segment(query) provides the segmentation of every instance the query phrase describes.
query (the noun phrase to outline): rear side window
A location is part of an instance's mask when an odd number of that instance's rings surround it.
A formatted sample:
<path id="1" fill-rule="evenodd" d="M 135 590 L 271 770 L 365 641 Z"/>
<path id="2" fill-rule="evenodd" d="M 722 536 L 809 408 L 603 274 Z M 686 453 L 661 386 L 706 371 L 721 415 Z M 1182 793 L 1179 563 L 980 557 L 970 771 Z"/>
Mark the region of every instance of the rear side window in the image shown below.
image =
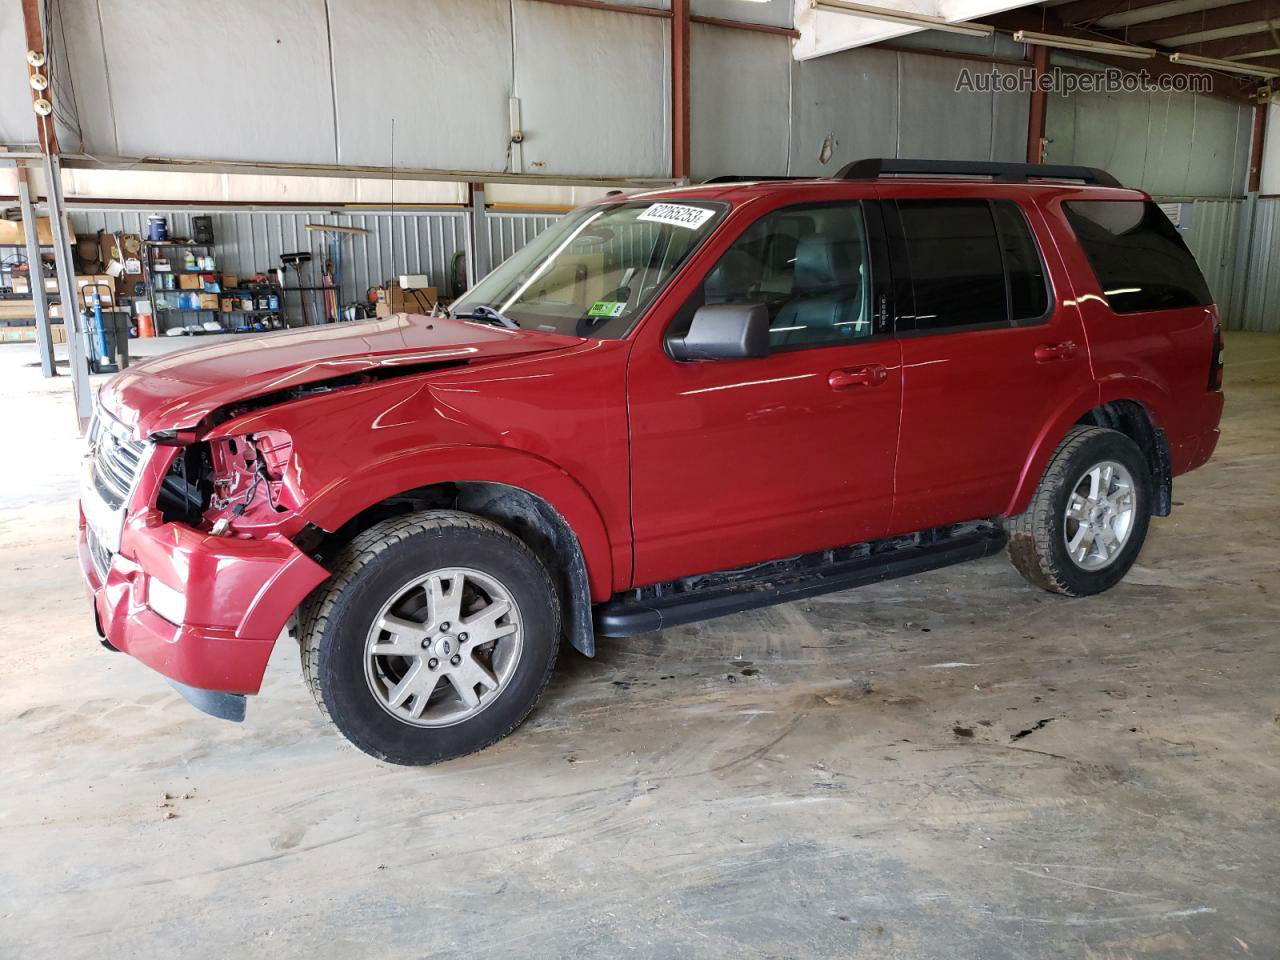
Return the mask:
<path id="1" fill-rule="evenodd" d="M 1049 310 L 1049 296 L 1045 270 L 1039 250 L 1023 212 L 1015 202 L 998 199 L 992 206 L 999 234 L 1005 269 L 1008 280 L 1008 297 L 1010 317 L 1014 324 L 1032 323 L 1044 317 Z"/>
<path id="2" fill-rule="evenodd" d="M 953 200 L 898 200 L 897 205 L 914 294 L 914 310 L 898 317 L 916 329 L 962 328 L 1008 323 L 1005 280 L 1000 243 L 990 204 L 984 199 L 957 199 Z"/>
<path id="3" fill-rule="evenodd" d="M 1111 309 L 1117 313 L 1132 313 L 1208 305 L 1213 299 L 1195 260 L 1175 228 L 1155 203 L 1147 201 L 1073 201 L 1064 203 L 1065 212 L 1086 254 Z"/>

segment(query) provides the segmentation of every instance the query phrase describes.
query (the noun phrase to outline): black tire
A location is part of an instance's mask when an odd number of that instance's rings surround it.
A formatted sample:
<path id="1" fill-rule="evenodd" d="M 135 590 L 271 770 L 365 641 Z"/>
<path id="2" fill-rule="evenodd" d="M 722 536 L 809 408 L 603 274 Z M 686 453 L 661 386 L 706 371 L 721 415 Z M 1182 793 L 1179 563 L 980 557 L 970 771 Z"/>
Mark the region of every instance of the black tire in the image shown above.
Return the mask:
<path id="1" fill-rule="evenodd" d="M 1125 576 L 1139 554 L 1148 529 L 1152 499 L 1152 483 L 1146 457 L 1132 440 L 1116 430 L 1089 426 L 1074 426 L 1053 454 L 1027 511 L 1007 521 L 1009 560 L 1027 581 L 1048 591 L 1074 597 L 1097 594 L 1111 588 Z M 1067 548 L 1065 515 L 1069 499 L 1077 485 L 1092 466 L 1111 460 L 1125 467 L 1133 479 L 1134 517 L 1128 538 L 1118 553 L 1102 569 L 1085 569 L 1072 558 Z"/>
<path id="2" fill-rule="evenodd" d="M 464 513 L 443 510 L 423 512 L 383 521 L 359 534 L 334 562 L 332 577 L 305 602 L 301 615 L 300 639 L 303 674 L 323 715 L 355 746 L 376 758 L 396 764 L 421 765 L 448 760 L 478 751 L 512 732 L 531 711 L 547 685 L 558 654 L 560 608 L 554 584 L 542 563 L 522 541 L 495 523 Z M 507 683 L 480 712 L 451 726 L 419 727 L 393 716 L 376 697 L 365 674 L 366 638 L 383 605 L 417 577 L 447 567 L 469 567 L 499 581 L 515 601 L 522 623 L 520 657 Z"/>

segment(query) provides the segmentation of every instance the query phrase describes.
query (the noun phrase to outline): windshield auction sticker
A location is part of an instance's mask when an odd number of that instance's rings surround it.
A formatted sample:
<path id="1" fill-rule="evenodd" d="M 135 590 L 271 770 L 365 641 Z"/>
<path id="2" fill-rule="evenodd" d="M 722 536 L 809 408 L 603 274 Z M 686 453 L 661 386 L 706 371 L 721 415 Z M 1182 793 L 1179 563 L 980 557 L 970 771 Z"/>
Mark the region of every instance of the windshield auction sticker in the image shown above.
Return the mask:
<path id="1" fill-rule="evenodd" d="M 637 220 L 668 224 L 694 230 L 698 229 L 714 215 L 715 210 L 670 203 L 655 203 L 638 216 Z"/>
<path id="2" fill-rule="evenodd" d="M 626 307 L 626 302 L 608 301 L 597 301 L 588 311 L 587 316 L 591 318 L 615 318 L 621 316 Z"/>

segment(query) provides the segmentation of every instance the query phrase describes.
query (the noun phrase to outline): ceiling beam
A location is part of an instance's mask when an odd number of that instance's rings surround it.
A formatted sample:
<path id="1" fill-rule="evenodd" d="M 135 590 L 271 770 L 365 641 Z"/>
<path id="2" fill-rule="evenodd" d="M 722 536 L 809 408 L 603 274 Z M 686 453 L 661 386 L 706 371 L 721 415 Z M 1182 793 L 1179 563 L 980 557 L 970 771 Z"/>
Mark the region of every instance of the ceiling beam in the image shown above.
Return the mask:
<path id="1" fill-rule="evenodd" d="M 1172 17 L 1127 28 L 1125 35 L 1128 42 L 1139 44 L 1161 41 L 1166 38 L 1195 34 L 1208 31 L 1259 24 L 1258 30 L 1266 29 L 1265 22 L 1270 19 L 1280 19 L 1280 2 L 1276 0 L 1246 0 L 1225 7 Z"/>
<path id="2" fill-rule="evenodd" d="M 1200 55 L 1218 58 L 1229 58 L 1280 48 L 1280 40 L 1269 32 L 1265 32 L 1205 42 L 1189 46 L 1186 52 L 1193 52 Z"/>
<path id="3" fill-rule="evenodd" d="M 1150 7 L 1163 6 L 1169 0 L 1074 0 L 1052 9 L 1060 21 L 1070 24 L 1089 24 L 1102 17 Z"/>

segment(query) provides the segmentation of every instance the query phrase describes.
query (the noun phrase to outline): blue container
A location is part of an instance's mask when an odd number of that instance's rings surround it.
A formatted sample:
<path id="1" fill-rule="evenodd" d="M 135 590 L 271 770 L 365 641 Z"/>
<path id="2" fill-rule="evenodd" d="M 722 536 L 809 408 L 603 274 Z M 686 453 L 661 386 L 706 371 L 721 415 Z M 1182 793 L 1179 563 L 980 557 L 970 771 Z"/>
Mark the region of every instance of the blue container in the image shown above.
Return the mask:
<path id="1" fill-rule="evenodd" d="M 167 224 L 167 218 L 153 215 L 148 218 L 148 239 L 153 242 L 163 242 L 168 239 Z"/>

